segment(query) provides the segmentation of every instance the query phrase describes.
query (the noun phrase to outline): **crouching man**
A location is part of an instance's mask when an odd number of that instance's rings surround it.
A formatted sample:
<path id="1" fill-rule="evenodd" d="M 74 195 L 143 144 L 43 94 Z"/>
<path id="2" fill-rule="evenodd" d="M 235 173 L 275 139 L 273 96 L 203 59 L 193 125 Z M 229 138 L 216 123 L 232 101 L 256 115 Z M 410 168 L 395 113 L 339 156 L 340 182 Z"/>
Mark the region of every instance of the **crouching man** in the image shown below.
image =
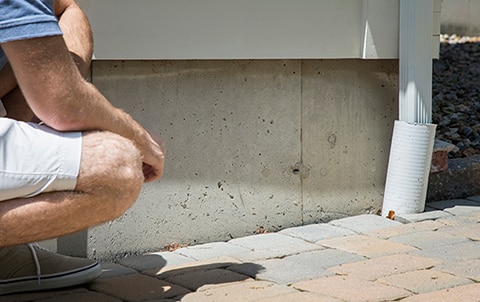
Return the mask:
<path id="1" fill-rule="evenodd" d="M 68 234 L 117 218 L 123 214 L 137 198 L 144 182 L 150 182 L 162 177 L 164 161 L 164 150 L 161 140 L 153 136 L 127 114 L 114 106 L 91 84 L 83 78 L 88 72 L 93 46 L 91 30 L 87 18 L 74 0 L 0 0 L 0 88 L 1 110 L 6 116 L 0 118 L 0 294 L 58 288 L 91 281 L 101 274 L 99 263 L 88 259 L 69 257 L 49 252 L 31 243 Z"/>

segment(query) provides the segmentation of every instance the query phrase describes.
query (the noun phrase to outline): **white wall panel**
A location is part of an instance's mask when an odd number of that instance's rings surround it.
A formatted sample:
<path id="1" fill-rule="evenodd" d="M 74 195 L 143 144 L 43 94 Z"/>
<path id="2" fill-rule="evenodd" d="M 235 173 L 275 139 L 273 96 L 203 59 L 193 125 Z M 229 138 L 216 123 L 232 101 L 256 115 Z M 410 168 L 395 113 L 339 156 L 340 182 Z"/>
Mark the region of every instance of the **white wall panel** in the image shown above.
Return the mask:
<path id="1" fill-rule="evenodd" d="M 79 0 L 80 5 L 84 8 L 93 26 L 96 43 L 95 53 L 96 59 L 191 59 L 304 58 L 398 58 L 398 1 L 391 1 L 329 0 L 195 0 L 141 0 L 137 1 L 117 0 Z M 368 46 L 364 45 L 366 17 L 371 19 L 368 30 Z M 362 56 L 364 47 L 368 47 L 368 56 Z M 363 8 L 370 1 L 368 9 Z"/>

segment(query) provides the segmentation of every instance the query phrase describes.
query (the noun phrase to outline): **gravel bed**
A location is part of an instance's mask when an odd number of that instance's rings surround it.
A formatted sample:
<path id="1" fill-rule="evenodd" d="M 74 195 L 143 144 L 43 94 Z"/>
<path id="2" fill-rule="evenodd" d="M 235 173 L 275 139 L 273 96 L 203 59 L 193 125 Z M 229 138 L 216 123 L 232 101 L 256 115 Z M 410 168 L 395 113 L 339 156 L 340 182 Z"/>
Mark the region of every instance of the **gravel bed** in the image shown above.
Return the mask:
<path id="1" fill-rule="evenodd" d="M 455 145 L 455 149 L 448 154 L 450 158 L 468 157 L 480 153 L 480 37 L 463 37 L 442 35 L 441 39 L 439 59 L 433 61 L 432 94 L 432 122 L 437 124 L 436 138 Z"/>

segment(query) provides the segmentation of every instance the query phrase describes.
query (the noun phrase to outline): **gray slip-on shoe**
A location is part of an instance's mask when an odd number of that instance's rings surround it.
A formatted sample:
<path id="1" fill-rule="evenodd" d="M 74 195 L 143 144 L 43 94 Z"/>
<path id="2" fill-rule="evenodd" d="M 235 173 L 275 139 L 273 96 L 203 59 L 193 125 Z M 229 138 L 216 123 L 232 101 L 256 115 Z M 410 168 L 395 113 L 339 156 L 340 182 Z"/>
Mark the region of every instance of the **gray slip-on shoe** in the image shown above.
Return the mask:
<path id="1" fill-rule="evenodd" d="M 89 259 L 66 256 L 54 253 L 42 248 L 35 244 L 28 244 L 11 247 L 0 248 L 0 295 L 23 292 L 36 291 L 68 287 L 83 284 L 98 278 L 101 274 L 101 265 L 95 261 Z"/>

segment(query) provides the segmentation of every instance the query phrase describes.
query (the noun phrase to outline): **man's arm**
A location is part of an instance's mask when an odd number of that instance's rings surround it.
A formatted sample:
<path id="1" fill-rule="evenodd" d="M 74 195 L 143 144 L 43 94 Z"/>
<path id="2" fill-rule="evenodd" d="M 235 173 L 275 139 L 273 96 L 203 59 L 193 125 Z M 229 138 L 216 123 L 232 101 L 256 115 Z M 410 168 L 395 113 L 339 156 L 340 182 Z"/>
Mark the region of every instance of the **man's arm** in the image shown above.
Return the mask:
<path id="1" fill-rule="evenodd" d="M 93 37 L 89 22 L 86 16 L 75 0 L 56 0 L 54 3 L 54 12 L 59 21 L 59 25 L 63 33 L 63 37 L 68 48 L 79 70 L 83 77 L 87 77 L 89 70 L 93 53 Z M 33 114 L 17 85 L 17 82 L 9 63 L 0 72 L 0 95 L 7 110 L 8 117 L 20 120 L 28 121 L 32 120 Z"/>
<path id="2" fill-rule="evenodd" d="M 159 141 L 154 140 L 150 134 L 127 114 L 121 110 L 112 106 L 104 96 L 91 84 L 85 81 L 79 71 L 65 43 L 64 39 L 60 36 L 47 37 L 7 42 L 2 45 L 14 72 L 18 83 L 28 103 L 36 115 L 45 123 L 56 130 L 63 131 L 103 130 L 121 135 L 133 141 L 142 153 L 144 165 L 145 181 L 152 181 L 160 177 L 163 172 L 164 153 Z"/>
<path id="3" fill-rule="evenodd" d="M 81 74 L 86 77 L 89 69 L 93 52 L 93 36 L 89 22 L 86 16 L 75 0 L 54 0 L 54 11 L 59 21 L 59 25 L 63 33 L 63 36 L 67 47 L 72 55 L 77 66 Z"/>

